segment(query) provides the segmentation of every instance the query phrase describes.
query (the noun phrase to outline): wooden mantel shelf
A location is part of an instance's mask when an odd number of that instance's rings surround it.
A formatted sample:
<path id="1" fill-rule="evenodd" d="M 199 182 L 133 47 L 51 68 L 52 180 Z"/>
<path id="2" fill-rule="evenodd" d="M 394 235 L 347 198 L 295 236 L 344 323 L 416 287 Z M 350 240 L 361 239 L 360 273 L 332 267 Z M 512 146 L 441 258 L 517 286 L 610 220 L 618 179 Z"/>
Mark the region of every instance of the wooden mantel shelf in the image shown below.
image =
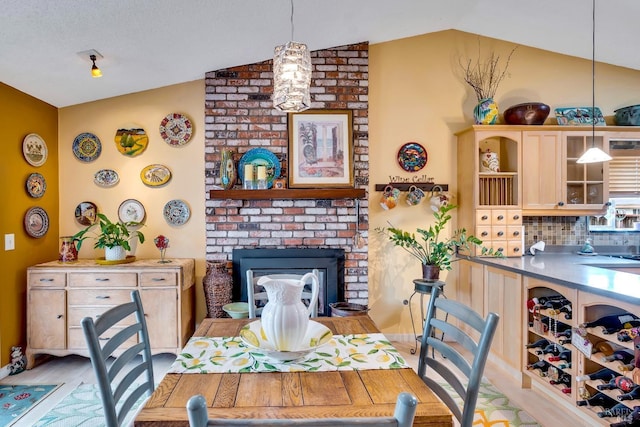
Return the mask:
<path id="1" fill-rule="evenodd" d="M 365 197 L 365 190 L 358 188 L 328 188 L 326 189 L 278 189 L 256 190 L 246 190 L 242 189 L 232 190 L 210 190 L 210 199 L 256 200 L 285 199 L 360 199 Z"/>

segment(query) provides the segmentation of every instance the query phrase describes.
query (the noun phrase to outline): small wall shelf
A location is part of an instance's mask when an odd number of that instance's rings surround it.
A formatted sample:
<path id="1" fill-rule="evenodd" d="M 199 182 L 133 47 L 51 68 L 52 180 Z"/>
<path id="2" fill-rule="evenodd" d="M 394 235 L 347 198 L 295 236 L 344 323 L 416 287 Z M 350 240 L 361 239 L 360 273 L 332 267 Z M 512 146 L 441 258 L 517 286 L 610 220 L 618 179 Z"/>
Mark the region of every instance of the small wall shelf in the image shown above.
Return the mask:
<path id="1" fill-rule="evenodd" d="M 421 189 L 426 192 L 431 192 L 435 186 L 442 188 L 442 191 L 448 191 L 448 184 L 444 184 L 424 183 L 417 182 L 415 183 L 397 183 L 379 184 L 375 184 L 375 191 L 384 191 L 385 187 L 389 185 L 393 186 L 401 191 L 408 191 L 410 187 L 415 185 L 416 187 Z"/>
<path id="2" fill-rule="evenodd" d="M 278 189 L 256 190 L 246 190 L 242 189 L 232 190 L 210 190 L 210 199 L 254 200 L 293 199 L 360 199 L 365 197 L 365 189 L 355 188 L 327 188 L 325 189 Z"/>

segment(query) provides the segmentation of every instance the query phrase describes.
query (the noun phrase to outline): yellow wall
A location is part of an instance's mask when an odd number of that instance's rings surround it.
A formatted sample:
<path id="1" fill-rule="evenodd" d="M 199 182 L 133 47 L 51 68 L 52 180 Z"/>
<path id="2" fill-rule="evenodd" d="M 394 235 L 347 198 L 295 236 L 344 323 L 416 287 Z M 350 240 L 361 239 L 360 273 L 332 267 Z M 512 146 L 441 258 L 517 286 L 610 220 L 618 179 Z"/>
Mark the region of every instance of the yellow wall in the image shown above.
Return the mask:
<path id="1" fill-rule="evenodd" d="M 449 184 L 452 194 L 467 191 L 456 187 L 456 141 L 453 134 L 473 124 L 472 110 L 476 103 L 475 95 L 461 77 L 458 57 L 477 58 L 479 41 L 483 57 L 494 49 L 504 60 L 515 45 L 456 31 L 445 31 L 370 46 L 369 87 L 370 200 L 369 207 L 369 300 L 371 316 L 386 333 L 408 334 L 411 330 L 408 308 L 401 303 L 413 293 L 412 279 L 422 277 L 419 262 L 401 249 L 392 246 L 375 231 L 376 227 L 388 226 L 388 222 L 402 229 L 411 230 L 431 224 L 433 218 L 427 204 L 411 207 L 402 202 L 394 210 L 384 211 L 378 204 L 381 193 L 374 191 L 374 185 L 389 182 L 389 175 L 410 178 L 413 174 L 403 171 L 395 160 L 399 148 L 406 142 L 415 141 L 421 143 L 428 151 L 428 164 L 417 174 L 433 177 L 437 183 Z M 555 54 L 521 45 L 513 54 L 507 76 L 497 89 L 496 98 L 501 111 L 521 102 L 540 101 L 554 107 L 590 106 L 592 102 L 591 77 L 591 61 Z M 596 63 L 596 103 L 607 117 L 617 108 L 640 102 L 640 72 Z M 419 307 L 414 299 L 414 320 Z"/>
<path id="2" fill-rule="evenodd" d="M 58 252 L 58 182 L 57 178 L 58 170 L 58 129 L 56 108 L 8 86 L 0 82 L 0 117 L 2 117 L 2 137 L 0 141 L 2 152 L 0 159 L 0 194 L 3 205 L 0 211 L 0 262 L 2 277 L 0 284 L 0 333 L 2 345 L 0 347 L 0 366 L 4 366 L 10 359 L 10 346 L 26 344 L 26 269 L 29 265 L 54 259 Z M 44 139 L 48 149 L 48 159 L 41 167 L 35 167 L 26 162 L 22 153 L 22 141 L 29 133 L 37 133 Z M 41 207 L 48 213 L 50 224 L 49 231 L 41 238 L 32 238 L 26 234 L 23 224 L 24 216 L 27 210 L 35 205 Z M 29 175 L 36 172 L 42 174 L 46 180 L 47 188 L 43 196 L 36 199 L 29 196 L 25 188 L 25 182 Z M 15 234 L 15 251 L 4 251 L 4 234 Z"/>
<path id="3" fill-rule="evenodd" d="M 83 228 L 76 220 L 74 214 L 76 206 L 82 201 L 90 201 L 98 205 L 98 211 L 104 213 L 112 220 L 117 220 L 119 204 L 128 199 L 135 199 L 142 203 L 146 211 L 146 224 L 141 229 L 147 240 L 135 248 L 135 255 L 142 258 L 159 258 L 159 253 L 153 242 L 153 238 L 161 234 L 171 239 L 166 257 L 196 258 L 196 275 L 198 318 L 204 317 L 204 296 L 201 289 L 201 279 L 204 274 L 206 249 L 205 245 L 204 106 L 204 80 L 191 82 L 59 109 L 60 133 L 59 137 L 60 177 L 60 235 L 71 235 Z M 180 147 L 173 147 L 164 142 L 159 133 L 159 124 L 168 113 L 180 113 L 189 117 L 195 129 L 190 142 Z M 117 128 L 133 123 L 144 128 L 149 138 L 148 148 L 141 154 L 131 158 L 125 156 L 117 150 L 114 138 Z M 72 144 L 76 136 L 84 132 L 91 132 L 99 138 L 102 144 L 102 153 L 94 162 L 80 162 L 72 153 Z M 191 209 L 191 217 L 185 225 L 177 226 L 168 224 L 163 215 L 163 206 L 172 199 L 185 200 Z M 141 169 L 151 164 L 163 164 L 172 171 L 172 179 L 163 187 L 148 187 L 140 180 Z M 93 178 L 98 169 L 115 169 L 120 177 L 119 184 L 110 188 L 102 188 L 94 184 Z M 104 250 L 93 250 L 94 239 L 89 239 L 82 245 L 80 258 L 94 258 L 104 256 Z"/>

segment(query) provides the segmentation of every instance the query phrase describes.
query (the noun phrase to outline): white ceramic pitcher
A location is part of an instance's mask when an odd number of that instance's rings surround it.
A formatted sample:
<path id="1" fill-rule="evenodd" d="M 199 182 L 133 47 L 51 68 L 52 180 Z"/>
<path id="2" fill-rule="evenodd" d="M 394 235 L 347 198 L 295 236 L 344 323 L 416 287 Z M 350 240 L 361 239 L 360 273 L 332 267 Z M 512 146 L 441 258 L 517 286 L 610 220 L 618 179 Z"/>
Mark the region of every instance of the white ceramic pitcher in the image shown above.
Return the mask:
<path id="1" fill-rule="evenodd" d="M 312 307 L 317 304 L 319 288 L 318 277 L 312 271 L 303 276 L 286 274 L 266 275 L 259 278 L 257 284 L 264 287 L 267 292 L 268 300 L 262 311 L 261 323 L 268 342 L 272 344 L 277 351 L 295 351 L 301 348 L 307 329 Z M 302 301 L 302 291 L 308 279 L 311 279 L 312 293 L 309 308 Z"/>

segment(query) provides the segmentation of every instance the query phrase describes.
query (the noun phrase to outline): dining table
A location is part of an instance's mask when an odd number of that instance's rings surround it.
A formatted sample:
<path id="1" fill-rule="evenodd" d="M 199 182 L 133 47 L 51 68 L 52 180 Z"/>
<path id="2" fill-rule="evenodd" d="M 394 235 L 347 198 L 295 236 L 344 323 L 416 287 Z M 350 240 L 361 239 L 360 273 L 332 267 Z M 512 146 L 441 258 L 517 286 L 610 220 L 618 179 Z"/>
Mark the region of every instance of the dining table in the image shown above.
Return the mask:
<path id="1" fill-rule="evenodd" d="M 301 360 L 288 362 L 274 361 L 244 346 L 238 337 L 244 327 L 257 319 L 204 318 L 190 340 L 134 419 L 134 427 L 188 427 L 186 403 L 193 395 L 202 394 L 206 400 L 209 418 L 286 418 L 365 417 L 393 416 L 398 393 L 407 391 L 414 394 L 419 401 L 413 426 L 453 426 L 452 414 L 384 336 L 369 316 L 365 314 L 345 317 L 319 317 L 312 320 L 329 328 L 333 335 L 329 342 Z"/>

